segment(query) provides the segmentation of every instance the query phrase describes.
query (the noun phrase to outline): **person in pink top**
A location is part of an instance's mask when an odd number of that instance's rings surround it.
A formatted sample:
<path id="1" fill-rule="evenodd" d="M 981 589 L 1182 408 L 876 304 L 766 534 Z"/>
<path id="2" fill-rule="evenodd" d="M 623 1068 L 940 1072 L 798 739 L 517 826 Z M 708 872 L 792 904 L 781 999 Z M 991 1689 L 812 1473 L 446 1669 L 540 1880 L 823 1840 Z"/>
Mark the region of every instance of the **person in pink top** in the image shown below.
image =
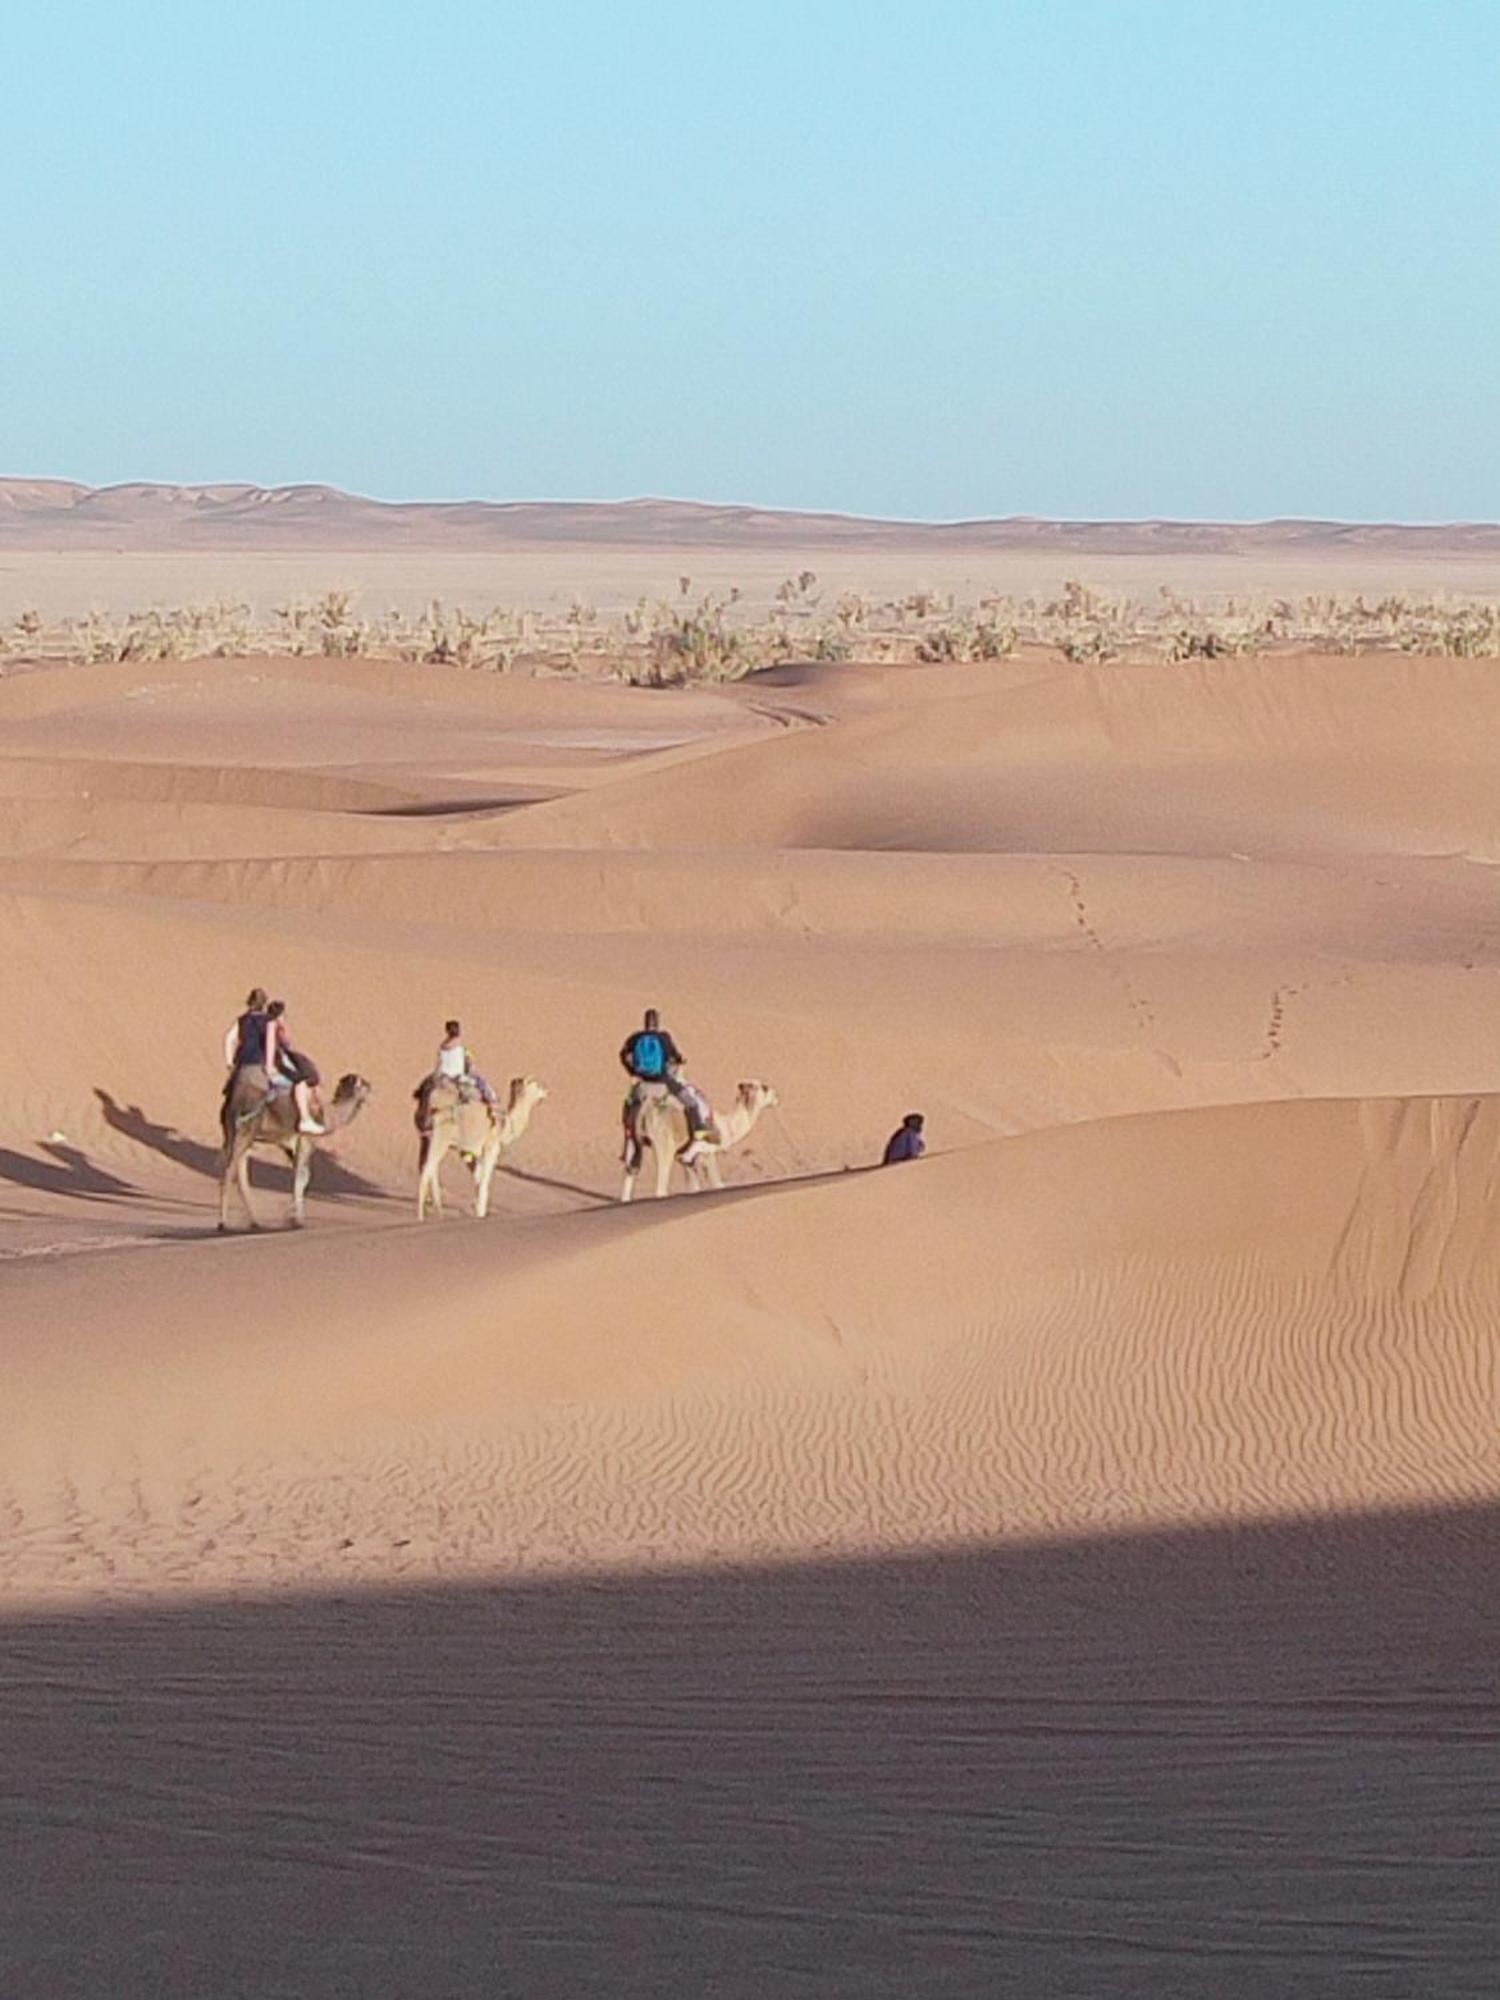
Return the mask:
<path id="1" fill-rule="evenodd" d="M 279 999 L 271 1002 L 267 1008 L 266 1059 L 267 1072 L 272 1079 L 284 1079 L 292 1088 L 297 1111 L 299 1133 L 310 1136 L 322 1136 L 326 1130 L 314 1105 L 313 1093 L 321 1083 L 320 1073 L 316 1065 L 293 1045 L 285 1012 L 285 1002 Z"/>

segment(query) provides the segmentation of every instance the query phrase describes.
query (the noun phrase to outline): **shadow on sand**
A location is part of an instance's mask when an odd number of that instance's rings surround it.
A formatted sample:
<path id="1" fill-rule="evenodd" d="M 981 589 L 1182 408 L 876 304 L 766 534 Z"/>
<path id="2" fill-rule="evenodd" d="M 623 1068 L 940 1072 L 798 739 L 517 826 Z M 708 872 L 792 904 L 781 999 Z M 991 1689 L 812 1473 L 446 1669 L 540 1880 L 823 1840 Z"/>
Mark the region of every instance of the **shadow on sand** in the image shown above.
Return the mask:
<path id="1" fill-rule="evenodd" d="M 182 1167 L 218 1182 L 221 1170 L 221 1153 L 217 1144 L 207 1144 L 150 1119 L 139 1105 L 123 1105 L 107 1091 L 96 1086 L 93 1091 L 105 1121 L 113 1130 Z M 354 1199 L 386 1201 L 390 1198 L 385 1190 L 344 1166 L 331 1151 L 320 1147 L 312 1166 L 311 1191 L 316 1197 L 329 1200 Z M 258 1153 L 251 1156 L 250 1173 L 252 1187 L 289 1193 L 291 1185 L 291 1169 L 269 1154 Z"/>
<path id="2" fill-rule="evenodd" d="M 1493 1836 L 1500 1722 L 1494 1647 L 1500 1509 L 1478 1508 L 1238 1529 L 1142 1534 L 876 1561 L 185 1605 L 0 1623 L 0 1767 L 12 1845 L 0 1963 L 4 1991 L 120 1999 L 215 1994 L 472 2000 L 486 1994 L 881 2000 L 963 1995 L 1115 2000 L 1456 2000 L 1494 1993 L 1500 1929 Z"/>
<path id="3" fill-rule="evenodd" d="M 0 1148 L 0 1179 L 43 1192 L 91 1201 L 124 1201 L 141 1199 L 141 1190 L 96 1164 L 80 1149 L 62 1142 L 39 1142 L 37 1151 L 48 1157 L 39 1159 L 7 1148 Z"/>
<path id="4" fill-rule="evenodd" d="M 616 1206 L 616 1197 L 574 1182 L 509 1165 L 502 1161 L 498 1170 L 500 1175 L 518 1182 L 542 1187 L 580 1197 L 597 1206 Z"/>

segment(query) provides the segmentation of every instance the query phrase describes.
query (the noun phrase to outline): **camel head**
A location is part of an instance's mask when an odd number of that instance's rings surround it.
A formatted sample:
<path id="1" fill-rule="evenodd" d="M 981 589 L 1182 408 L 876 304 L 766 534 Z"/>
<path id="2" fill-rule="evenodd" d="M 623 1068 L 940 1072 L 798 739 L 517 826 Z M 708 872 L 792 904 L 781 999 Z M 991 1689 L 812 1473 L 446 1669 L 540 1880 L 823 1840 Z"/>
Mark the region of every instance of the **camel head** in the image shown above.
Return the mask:
<path id="1" fill-rule="evenodd" d="M 514 1110 L 524 1101 L 529 1101 L 533 1106 L 550 1096 L 547 1087 L 537 1079 L 530 1077 L 516 1077 L 510 1080 L 509 1088 L 508 1109 Z"/>
<path id="2" fill-rule="evenodd" d="M 737 1087 L 738 1102 L 748 1111 L 756 1114 L 779 1105 L 779 1098 L 774 1088 L 761 1081 L 740 1081 Z"/>
<path id="3" fill-rule="evenodd" d="M 350 1072 L 342 1076 L 335 1087 L 331 1101 L 333 1109 L 340 1115 L 342 1122 L 346 1123 L 361 1111 L 372 1093 L 372 1085 L 357 1073 Z"/>

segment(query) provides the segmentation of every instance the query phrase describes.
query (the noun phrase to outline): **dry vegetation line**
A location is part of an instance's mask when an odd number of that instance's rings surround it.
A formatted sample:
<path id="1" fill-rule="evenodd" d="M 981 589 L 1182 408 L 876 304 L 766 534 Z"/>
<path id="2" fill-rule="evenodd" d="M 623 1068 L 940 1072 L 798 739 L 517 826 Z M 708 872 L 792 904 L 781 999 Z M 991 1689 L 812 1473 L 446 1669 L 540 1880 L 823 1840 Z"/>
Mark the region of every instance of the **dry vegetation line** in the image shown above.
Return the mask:
<path id="1" fill-rule="evenodd" d="M 922 590 L 884 601 L 846 590 L 827 603 L 815 573 L 805 569 L 779 586 L 771 615 L 750 608 L 739 589 L 695 594 L 691 577 L 681 577 L 677 599 L 643 599 L 614 617 L 579 599 L 564 613 L 430 603 L 422 614 L 360 612 L 348 588 L 288 602 L 263 620 L 244 601 L 222 600 L 47 622 L 38 611 L 25 611 L 0 633 L 0 674 L 41 661 L 89 663 L 270 655 L 390 658 L 492 672 L 605 672 L 644 686 L 729 682 L 770 664 L 811 661 L 966 662 L 1006 658 L 1022 645 L 1052 646 L 1073 662 L 1209 659 L 1278 651 L 1393 652 L 1469 657 L 1500 657 L 1500 600 L 1416 594 L 1255 596 L 1206 605 L 1162 587 L 1153 597 L 1113 597 L 1071 581 L 1053 598 L 989 593 L 966 605 L 952 594 Z"/>

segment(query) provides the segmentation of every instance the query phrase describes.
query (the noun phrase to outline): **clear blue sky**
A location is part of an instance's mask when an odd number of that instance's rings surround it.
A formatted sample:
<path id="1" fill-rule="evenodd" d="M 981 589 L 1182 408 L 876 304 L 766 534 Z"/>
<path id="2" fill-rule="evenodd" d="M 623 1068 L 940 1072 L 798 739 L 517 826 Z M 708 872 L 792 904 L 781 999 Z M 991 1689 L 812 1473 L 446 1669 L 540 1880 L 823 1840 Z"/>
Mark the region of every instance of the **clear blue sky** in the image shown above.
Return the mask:
<path id="1" fill-rule="evenodd" d="M 387 497 L 618 497 L 646 493 L 932 517 L 998 513 L 1500 517 L 1500 0 L 623 0 L 14 0 L 0 11 L 5 192 L 0 197 L 0 470 L 87 479 L 322 479 Z"/>

